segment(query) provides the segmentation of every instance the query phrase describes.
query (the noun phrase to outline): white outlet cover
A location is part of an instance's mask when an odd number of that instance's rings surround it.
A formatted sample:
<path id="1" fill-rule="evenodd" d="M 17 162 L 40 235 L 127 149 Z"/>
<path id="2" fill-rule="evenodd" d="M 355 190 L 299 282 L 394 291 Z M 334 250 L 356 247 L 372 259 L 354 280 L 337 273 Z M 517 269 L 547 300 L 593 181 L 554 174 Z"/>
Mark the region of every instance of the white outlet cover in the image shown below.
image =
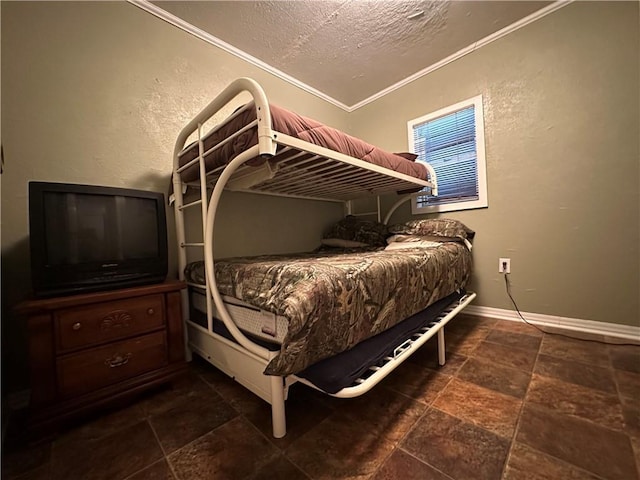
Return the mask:
<path id="1" fill-rule="evenodd" d="M 510 258 L 499 258 L 499 267 L 498 272 L 501 273 L 510 273 Z M 503 266 L 506 262 L 506 268 L 503 268 Z"/>

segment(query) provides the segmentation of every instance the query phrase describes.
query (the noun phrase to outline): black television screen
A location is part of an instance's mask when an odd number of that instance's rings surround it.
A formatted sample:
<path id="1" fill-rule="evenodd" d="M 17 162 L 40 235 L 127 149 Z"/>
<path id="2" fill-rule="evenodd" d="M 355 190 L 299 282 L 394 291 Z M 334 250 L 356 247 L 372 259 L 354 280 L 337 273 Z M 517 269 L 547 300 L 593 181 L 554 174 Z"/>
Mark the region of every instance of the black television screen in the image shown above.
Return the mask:
<path id="1" fill-rule="evenodd" d="M 167 273 L 167 247 L 164 197 L 161 193 L 101 186 L 37 182 L 29 182 L 29 208 L 32 275 L 34 291 L 37 296 L 50 296 L 108 289 L 163 281 Z"/>

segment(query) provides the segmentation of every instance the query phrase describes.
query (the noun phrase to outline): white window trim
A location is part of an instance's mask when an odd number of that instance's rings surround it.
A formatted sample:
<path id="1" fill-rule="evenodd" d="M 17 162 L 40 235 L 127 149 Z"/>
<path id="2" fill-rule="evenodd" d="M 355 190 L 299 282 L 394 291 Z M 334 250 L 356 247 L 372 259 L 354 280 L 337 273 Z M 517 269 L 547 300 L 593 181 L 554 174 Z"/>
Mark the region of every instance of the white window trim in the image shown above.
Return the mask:
<path id="1" fill-rule="evenodd" d="M 411 202 L 412 214 L 422 214 L 466 210 L 471 209 L 484 208 L 488 207 L 485 146 L 483 100 L 482 94 L 443 108 L 439 110 L 407 122 L 408 142 L 410 151 L 414 151 L 413 127 L 414 125 L 423 123 L 468 107 L 474 105 L 474 116 L 476 135 L 476 148 L 478 187 L 478 200 L 473 200 L 426 206 L 419 207 L 417 201 L 418 195 L 414 196 Z"/>

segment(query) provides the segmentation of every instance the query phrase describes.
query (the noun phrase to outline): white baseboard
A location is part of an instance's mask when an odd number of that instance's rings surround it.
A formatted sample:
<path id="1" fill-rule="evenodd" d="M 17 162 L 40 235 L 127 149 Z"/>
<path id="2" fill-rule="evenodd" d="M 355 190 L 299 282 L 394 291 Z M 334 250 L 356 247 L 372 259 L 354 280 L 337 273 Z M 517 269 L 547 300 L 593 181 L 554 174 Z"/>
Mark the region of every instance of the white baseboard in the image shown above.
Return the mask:
<path id="1" fill-rule="evenodd" d="M 640 342 L 640 326 L 625 325 L 564 317 L 526 312 L 522 312 L 523 317 L 530 323 L 535 325 L 553 327 L 559 329 L 621 338 L 631 340 L 635 342 Z M 523 322 L 516 311 L 474 305 L 470 305 L 464 310 L 467 314 L 496 319 Z"/>

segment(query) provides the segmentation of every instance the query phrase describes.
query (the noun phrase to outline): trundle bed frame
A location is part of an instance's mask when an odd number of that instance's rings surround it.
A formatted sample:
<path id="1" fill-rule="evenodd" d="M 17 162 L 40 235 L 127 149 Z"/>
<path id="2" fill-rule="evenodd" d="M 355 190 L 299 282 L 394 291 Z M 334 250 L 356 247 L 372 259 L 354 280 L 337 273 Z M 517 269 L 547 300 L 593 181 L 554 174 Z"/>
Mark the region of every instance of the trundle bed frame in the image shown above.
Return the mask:
<path id="1" fill-rule="evenodd" d="M 185 270 L 188 264 L 188 250 L 203 249 L 206 275 L 202 283 L 187 282 L 190 288 L 203 293 L 202 308 L 207 312 L 204 326 L 189 316 L 189 294 L 185 291 L 183 304 L 186 327 L 187 356 L 195 352 L 270 404 L 274 437 L 281 438 L 286 434 L 285 402 L 290 385 L 301 382 L 319 390 L 316 385 L 293 374 L 282 376 L 264 375 L 265 368 L 279 353 L 257 343 L 238 328 L 236 306 L 227 303 L 219 291 L 214 272 L 213 234 L 217 208 L 224 190 L 242 191 L 295 198 L 302 198 L 344 203 L 347 213 L 351 213 L 352 200 L 369 196 L 378 196 L 378 220 L 381 220 L 379 195 L 429 188 L 437 195 L 435 171 L 428 165 L 429 181 L 418 178 L 349 156 L 272 129 L 271 107 L 262 88 L 252 79 L 240 78 L 232 83 L 183 128 L 175 144 L 174 157 L 173 189 L 180 279 L 185 281 Z M 331 394 L 336 397 L 351 398 L 364 394 L 383 379 L 433 336 L 437 335 L 439 363 L 445 364 L 444 326 L 475 298 L 475 293 L 467 293 L 387 354 L 351 385 Z M 254 120 L 238 131 L 211 144 L 211 136 L 222 129 L 222 124 L 205 133 L 203 125 L 243 92 L 251 94 L 256 114 Z M 207 160 L 216 150 L 223 151 L 240 136 L 257 130 L 257 144 L 250 146 L 220 165 L 207 165 Z M 202 241 L 187 242 L 185 230 L 185 213 L 186 209 L 198 209 L 203 233 Z M 214 332 L 214 317 L 222 321 L 233 340 Z M 413 196 L 409 194 L 400 199 L 387 213 L 383 223 L 387 223 L 394 211 Z M 191 146 L 195 158 L 185 161 L 186 141 L 195 134 L 197 138 Z M 196 200 L 185 202 L 185 193 L 190 189 L 200 195 Z M 248 109 L 246 105 L 231 116 L 240 115 Z"/>

